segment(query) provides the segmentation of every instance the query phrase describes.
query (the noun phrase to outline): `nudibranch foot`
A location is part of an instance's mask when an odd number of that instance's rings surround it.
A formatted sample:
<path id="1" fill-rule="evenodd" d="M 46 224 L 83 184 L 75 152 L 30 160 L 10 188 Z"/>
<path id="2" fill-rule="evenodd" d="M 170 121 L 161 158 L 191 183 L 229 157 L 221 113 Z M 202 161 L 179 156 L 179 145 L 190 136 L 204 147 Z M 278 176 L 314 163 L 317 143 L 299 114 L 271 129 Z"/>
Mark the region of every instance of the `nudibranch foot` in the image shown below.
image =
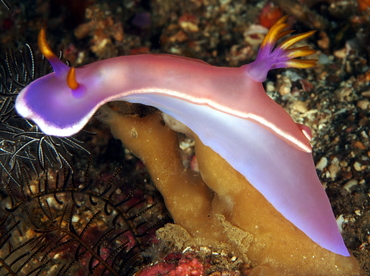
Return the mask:
<path id="1" fill-rule="evenodd" d="M 284 16 L 273 25 L 261 44 L 256 60 L 253 62 L 244 66 L 247 72 L 252 78 L 262 82 L 265 80 L 268 72 L 273 69 L 290 67 L 299 68 L 309 68 L 314 66 L 318 60 L 314 59 L 296 59 L 294 58 L 308 56 L 315 53 L 315 50 L 311 49 L 307 46 L 299 47 L 290 49 L 291 46 L 309 37 L 315 33 L 315 31 L 311 31 L 301 34 L 294 35 L 275 47 L 276 44 L 279 39 L 293 32 L 292 30 L 284 30 L 288 26 L 285 22 L 288 16 Z"/>

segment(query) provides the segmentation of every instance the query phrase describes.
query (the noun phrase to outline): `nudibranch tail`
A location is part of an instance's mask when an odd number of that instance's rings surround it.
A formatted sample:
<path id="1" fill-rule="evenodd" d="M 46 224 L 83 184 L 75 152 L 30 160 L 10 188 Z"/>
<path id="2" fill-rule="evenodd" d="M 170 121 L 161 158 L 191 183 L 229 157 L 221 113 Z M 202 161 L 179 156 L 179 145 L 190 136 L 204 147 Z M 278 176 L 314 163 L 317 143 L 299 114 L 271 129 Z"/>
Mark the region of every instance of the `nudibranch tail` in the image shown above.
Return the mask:
<path id="1" fill-rule="evenodd" d="M 268 72 L 272 69 L 289 67 L 300 68 L 308 68 L 313 67 L 316 63 L 317 59 L 296 59 L 294 58 L 308 56 L 316 52 L 314 50 L 309 48 L 309 46 L 300 47 L 289 49 L 292 46 L 298 42 L 307 38 L 314 34 L 316 31 L 310 31 L 305 33 L 292 36 L 280 44 L 275 47 L 277 41 L 281 38 L 293 32 L 292 30 L 284 30 L 288 26 L 285 22 L 288 16 L 284 16 L 273 25 L 264 39 L 262 43 L 256 59 L 255 61 L 245 66 L 248 75 L 257 81 L 261 82 L 265 80 Z"/>
<path id="2" fill-rule="evenodd" d="M 46 37 L 46 33 L 44 28 L 42 28 L 39 33 L 38 38 L 38 45 L 41 52 L 50 63 L 56 75 L 59 76 L 65 75 L 69 70 L 70 69 L 66 64 L 61 61 L 51 49 L 47 43 Z"/>

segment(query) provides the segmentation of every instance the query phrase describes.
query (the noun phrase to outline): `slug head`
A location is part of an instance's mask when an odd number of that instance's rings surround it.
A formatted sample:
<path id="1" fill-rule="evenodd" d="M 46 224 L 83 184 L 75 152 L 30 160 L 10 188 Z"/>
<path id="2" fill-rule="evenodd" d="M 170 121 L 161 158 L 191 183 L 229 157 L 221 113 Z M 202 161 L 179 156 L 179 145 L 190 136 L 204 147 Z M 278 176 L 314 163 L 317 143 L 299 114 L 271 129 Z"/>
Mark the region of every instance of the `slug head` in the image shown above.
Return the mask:
<path id="1" fill-rule="evenodd" d="M 16 101 L 15 107 L 17 111 L 21 116 L 34 120 L 39 126 L 44 133 L 56 136 L 69 136 L 77 132 L 87 123 L 88 119 L 86 115 L 94 113 L 92 106 L 82 102 L 86 93 L 87 89 L 84 83 L 89 83 L 94 85 L 96 81 L 92 75 L 90 79 L 88 76 L 80 77 L 82 81 L 78 81 L 78 71 L 83 72 L 82 68 L 76 69 L 67 65 L 54 54 L 47 43 L 44 29 L 41 29 L 38 38 L 38 44 L 42 53 L 48 60 L 53 68 L 54 72 L 38 79 L 33 82 L 21 91 Z"/>

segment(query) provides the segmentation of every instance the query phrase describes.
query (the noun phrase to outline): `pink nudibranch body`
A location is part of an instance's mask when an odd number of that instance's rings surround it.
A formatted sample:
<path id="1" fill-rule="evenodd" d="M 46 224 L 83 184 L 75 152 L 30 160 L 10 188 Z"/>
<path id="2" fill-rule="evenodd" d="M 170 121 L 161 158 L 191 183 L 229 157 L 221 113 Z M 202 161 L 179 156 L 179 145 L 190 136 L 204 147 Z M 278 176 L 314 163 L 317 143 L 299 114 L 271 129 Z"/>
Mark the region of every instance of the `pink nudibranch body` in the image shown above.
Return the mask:
<path id="1" fill-rule="evenodd" d="M 282 108 L 266 95 L 262 83 L 270 69 L 285 67 L 307 68 L 313 66 L 315 62 L 311 60 L 297 60 L 293 58 L 308 55 L 315 52 L 307 47 L 288 49 L 296 42 L 310 36 L 312 32 L 292 37 L 274 48 L 276 41 L 291 31 L 283 31 L 287 26 L 284 17 L 275 24 L 265 38 L 255 62 L 238 68 L 214 67 L 202 61 L 168 55 L 143 55 L 118 57 L 96 62 L 80 68 L 72 69 L 59 60 L 51 51 L 44 40 L 44 32 L 40 34 L 39 44 L 43 53 L 49 60 L 55 72 L 45 76 L 33 82 L 21 91 L 16 101 L 16 108 L 20 115 L 35 121 L 44 133 L 51 135 L 62 136 L 72 135 L 82 129 L 100 106 L 109 101 L 120 100 L 154 106 L 189 127 L 200 139 L 206 145 L 210 147 L 227 161 L 238 171 L 284 216 L 319 245 L 337 254 L 349 256 L 336 224 L 329 201 L 317 176 L 311 154 L 311 147 L 307 138 L 310 134 L 307 128 L 296 124 Z"/>

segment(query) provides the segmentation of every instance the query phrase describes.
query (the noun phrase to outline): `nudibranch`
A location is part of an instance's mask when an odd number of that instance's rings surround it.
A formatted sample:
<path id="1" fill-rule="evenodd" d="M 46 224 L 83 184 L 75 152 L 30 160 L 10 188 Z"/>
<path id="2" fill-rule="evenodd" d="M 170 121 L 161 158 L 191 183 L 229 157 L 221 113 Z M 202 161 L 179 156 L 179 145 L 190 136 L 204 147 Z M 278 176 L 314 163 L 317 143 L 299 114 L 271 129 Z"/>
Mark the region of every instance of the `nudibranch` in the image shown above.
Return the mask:
<path id="1" fill-rule="evenodd" d="M 276 46 L 277 40 L 291 33 L 287 28 L 286 17 L 282 17 L 270 30 L 263 41 L 255 62 L 236 68 L 216 67 L 202 61 L 170 55 L 155 55 L 150 54 L 118 57 L 100 61 L 78 68 L 71 68 L 57 58 L 46 43 L 45 33 L 42 29 L 39 36 L 39 48 L 52 65 L 54 72 L 38 79 L 23 89 L 18 95 L 15 106 L 20 115 L 33 120 L 46 134 L 58 136 L 70 136 L 81 130 L 101 105 L 111 101 L 126 101 L 155 107 L 190 128 L 206 146 L 210 147 L 248 180 L 281 214 L 321 247 L 340 255 L 350 256 L 339 231 L 329 201 L 317 176 L 311 153 L 309 128 L 295 123 L 284 109 L 267 96 L 262 84 L 271 69 L 288 67 L 309 68 L 315 65 L 316 60 L 295 58 L 307 56 L 315 52 L 308 47 L 291 48 L 292 45 L 312 35 L 313 31 L 293 36 Z"/>

